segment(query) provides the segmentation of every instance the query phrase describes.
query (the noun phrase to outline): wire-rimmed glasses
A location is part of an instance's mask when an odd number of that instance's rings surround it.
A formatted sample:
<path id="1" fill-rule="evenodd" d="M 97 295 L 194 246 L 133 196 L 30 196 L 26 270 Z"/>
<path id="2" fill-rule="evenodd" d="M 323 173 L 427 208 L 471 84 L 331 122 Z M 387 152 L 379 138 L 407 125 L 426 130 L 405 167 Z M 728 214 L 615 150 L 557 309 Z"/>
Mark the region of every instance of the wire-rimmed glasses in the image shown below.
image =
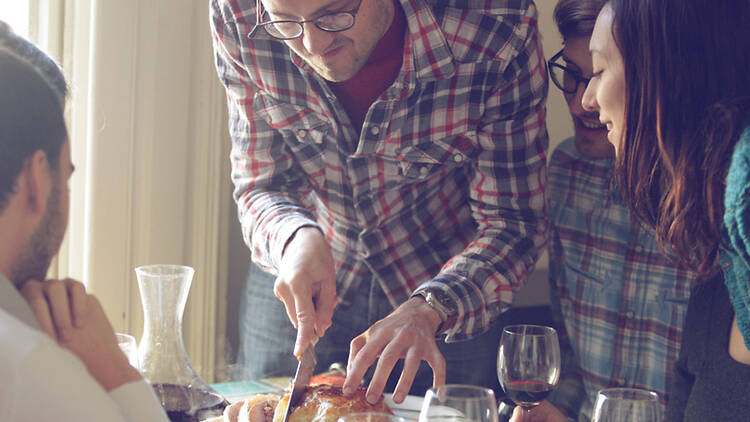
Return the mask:
<path id="1" fill-rule="evenodd" d="M 586 88 L 591 79 L 583 77 L 580 71 L 568 67 L 562 64 L 562 55 L 564 50 L 561 50 L 553 56 L 548 63 L 548 67 L 550 78 L 555 85 L 566 94 L 573 94 L 577 92 L 581 83 Z"/>
<path id="2" fill-rule="evenodd" d="M 265 29 L 268 34 L 274 38 L 282 40 L 289 40 L 298 38 L 302 36 L 304 32 L 304 23 L 311 23 L 321 30 L 328 32 L 340 32 L 350 29 L 355 23 L 355 17 L 363 1 L 360 0 L 355 7 L 349 10 L 342 10 L 324 14 L 312 19 L 298 21 L 294 20 L 274 20 L 265 22 L 261 21 L 266 13 L 262 8 L 262 4 L 260 0 L 256 0 L 256 24 L 248 35 L 248 38 L 252 37 L 259 28 Z"/>

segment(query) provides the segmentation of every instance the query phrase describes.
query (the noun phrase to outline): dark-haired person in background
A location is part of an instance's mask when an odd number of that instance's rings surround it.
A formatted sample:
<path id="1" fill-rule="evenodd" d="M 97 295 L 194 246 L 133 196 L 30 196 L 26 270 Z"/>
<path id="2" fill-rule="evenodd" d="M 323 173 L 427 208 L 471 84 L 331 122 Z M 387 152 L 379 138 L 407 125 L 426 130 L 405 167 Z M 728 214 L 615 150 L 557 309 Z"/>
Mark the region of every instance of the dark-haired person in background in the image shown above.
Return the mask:
<path id="1" fill-rule="evenodd" d="M 608 139 L 616 146 L 616 178 L 628 205 L 640 220 L 655 228 L 658 240 L 690 267 L 710 280 L 697 286 L 690 298 L 667 416 L 668 421 L 747 421 L 750 416 L 750 232 L 750 28 L 750 5 L 749 1 L 677 0 L 610 0 L 598 17 L 590 44 L 594 73 L 583 98 L 584 109 L 599 112 L 600 121 L 608 126 Z"/>
<path id="2" fill-rule="evenodd" d="M 64 77 L 56 64 L 33 44 L 11 32 L 7 25 L 0 21 L 0 356 L 0 421 L 167 421 L 166 416 L 152 390 L 119 349 L 112 328 L 96 298 L 87 294 L 82 284 L 73 280 L 44 280 L 51 260 L 58 251 L 67 227 L 69 200 L 68 182 L 73 170 L 63 113 L 67 88 Z"/>
<path id="3" fill-rule="evenodd" d="M 549 164 L 548 201 L 551 222 L 549 246 L 551 300 L 565 364 L 559 385 L 546 402 L 522 419 L 518 408 L 515 421 L 563 421 L 570 419 L 589 422 L 598 390 L 611 387 L 636 387 L 657 391 L 664 407 L 668 399 L 674 364 L 678 356 L 683 321 L 695 275 L 679 266 L 660 251 L 653 229 L 633 220 L 614 179 L 614 148 L 607 138 L 607 130 L 595 110 L 584 110 L 581 100 L 589 80 L 593 74 L 589 42 L 596 18 L 606 0 L 560 0 L 555 9 L 555 20 L 564 42 L 564 48 L 551 59 L 549 66 L 551 79 L 556 87 L 562 90 L 574 122 L 575 137 L 563 141 L 553 153 Z"/>

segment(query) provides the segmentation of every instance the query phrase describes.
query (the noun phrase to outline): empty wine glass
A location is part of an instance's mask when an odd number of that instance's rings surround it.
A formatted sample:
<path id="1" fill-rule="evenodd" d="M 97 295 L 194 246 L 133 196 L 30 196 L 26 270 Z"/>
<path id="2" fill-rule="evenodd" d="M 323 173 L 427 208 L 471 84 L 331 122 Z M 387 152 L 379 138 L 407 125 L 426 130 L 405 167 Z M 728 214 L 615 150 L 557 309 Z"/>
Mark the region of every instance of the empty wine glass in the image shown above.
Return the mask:
<path id="1" fill-rule="evenodd" d="M 404 418 L 386 413 L 378 412 L 363 412 L 361 413 L 355 413 L 342 416 L 338 418 L 337 422 L 407 422 Z"/>
<path id="2" fill-rule="evenodd" d="M 506 394 L 516 405 L 521 407 L 525 412 L 530 410 L 544 400 L 555 387 L 559 379 L 561 362 L 557 333 L 553 328 L 535 325 L 511 325 L 504 328 L 501 337 L 497 364 L 498 378 L 502 387 Z"/>
<path id="3" fill-rule="evenodd" d="M 419 422 L 499 422 L 497 410 L 497 402 L 491 389 L 476 386 L 455 384 L 448 384 L 435 388 L 429 389 L 425 396 L 419 416 Z"/>
<path id="4" fill-rule="evenodd" d="M 659 422 L 661 417 L 661 411 L 658 396 L 655 392 L 634 388 L 611 388 L 599 391 L 595 405 L 592 422 Z"/>

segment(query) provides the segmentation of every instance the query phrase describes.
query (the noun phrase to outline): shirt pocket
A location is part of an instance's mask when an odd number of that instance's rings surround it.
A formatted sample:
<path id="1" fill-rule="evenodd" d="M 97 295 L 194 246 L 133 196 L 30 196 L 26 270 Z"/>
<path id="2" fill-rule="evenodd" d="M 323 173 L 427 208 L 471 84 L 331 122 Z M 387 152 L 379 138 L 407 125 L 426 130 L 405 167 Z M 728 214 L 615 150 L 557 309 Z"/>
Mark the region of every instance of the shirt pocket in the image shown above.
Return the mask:
<path id="1" fill-rule="evenodd" d="M 327 119 L 307 107 L 282 102 L 260 91 L 256 96 L 254 103 L 254 111 L 257 116 L 265 121 L 271 129 L 281 134 L 287 147 L 301 168 L 315 186 L 321 188 L 325 185 L 326 177 L 326 141 L 334 129 Z"/>
<path id="2" fill-rule="evenodd" d="M 468 132 L 464 134 L 441 139 L 431 139 L 425 142 L 404 146 L 397 151 L 396 160 L 399 175 L 406 181 L 418 182 L 427 180 L 439 174 L 464 166 L 470 162 L 476 139 L 476 133 Z"/>

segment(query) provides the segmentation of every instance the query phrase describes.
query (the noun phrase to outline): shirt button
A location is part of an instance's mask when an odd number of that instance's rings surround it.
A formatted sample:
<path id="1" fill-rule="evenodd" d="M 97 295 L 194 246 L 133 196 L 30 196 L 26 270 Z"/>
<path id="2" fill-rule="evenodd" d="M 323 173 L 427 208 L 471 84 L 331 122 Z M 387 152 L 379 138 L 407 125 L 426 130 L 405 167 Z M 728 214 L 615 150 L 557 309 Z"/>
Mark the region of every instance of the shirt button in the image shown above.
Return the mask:
<path id="1" fill-rule="evenodd" d="M 633 319 L 634 317 L 634 312 L 630 311 L 629 310 L 626 314 L 626 318 L 629 319 Z"/>
<path id="2" fill-rule="evenodd" d="M 463 155 L 459 154 L 461 153 L 456 153 L 453 157 L 453 158 L 456 163 L 459 163 L 463 161 Z"/>
<path id="3" fill-rule="evenodd" d="M 621 386 L 625 386 L 627 381 L 626 380 L 625 378 L 619 378 L 617 381 L 617 383 Z"/>
<path id="4" fill-rule="evenodd" d="M 419 170 L 419 171 L 421 175 L 426 175 L 428 172 L 430 170 L 426 167 L 421 167 Z"/>
<path id="5" fill-rule="evenodd" d="M 379 127 L 377 126 L 372 126 L 370 129 L 371 134 L 376 135 L 378 135 L 380 131 Z"/>
<path id="6" fill-rule="evenodd" d="M 307 133 L 306 130 L 299 130 L 297 131 L 297 135 L 300 139 L 301 138 L 305 137 Z"/>

